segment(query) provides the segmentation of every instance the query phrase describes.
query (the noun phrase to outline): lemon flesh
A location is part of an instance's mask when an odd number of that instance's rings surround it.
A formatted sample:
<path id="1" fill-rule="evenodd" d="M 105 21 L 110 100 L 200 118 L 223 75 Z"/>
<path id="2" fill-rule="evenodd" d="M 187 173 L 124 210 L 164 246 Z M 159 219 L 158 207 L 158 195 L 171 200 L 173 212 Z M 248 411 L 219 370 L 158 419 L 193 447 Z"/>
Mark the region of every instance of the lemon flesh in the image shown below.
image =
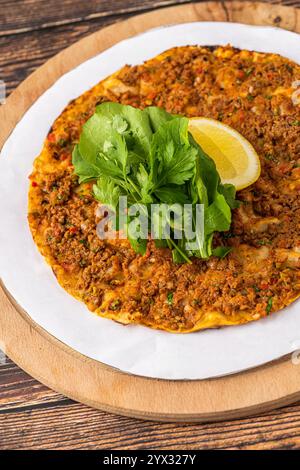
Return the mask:
<path id="1" fill-rule="evenodd" d="M 212 119 L 199 117 L 190 119 L 189 124 L 189 130 L 197 143 L 201 146 L 205 153 L 211 157 L 215 163 L 223 184 L 227 183 L 232 184 L 239 190 L 243 189 L 251 185 L 259 178 L 261 171 L 260 160 L 252 145 L 239 133 L 230 127 L 218 121 Z"/>

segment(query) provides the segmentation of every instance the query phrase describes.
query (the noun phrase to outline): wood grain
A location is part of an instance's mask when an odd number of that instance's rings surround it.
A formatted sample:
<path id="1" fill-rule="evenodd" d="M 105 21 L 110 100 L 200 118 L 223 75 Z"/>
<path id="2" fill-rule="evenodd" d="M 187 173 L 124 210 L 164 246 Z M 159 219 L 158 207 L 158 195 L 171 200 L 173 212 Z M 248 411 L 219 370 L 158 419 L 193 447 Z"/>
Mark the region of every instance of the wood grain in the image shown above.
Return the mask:
<path id="1" fill-rule="evenodd" d="M 90 0 L 87 2 L 80 0 L 65 0 L 61 2 L 58 9 L 57 0 L 13 0 L 0 0 L 1 18 L 1 26 L 0 37 L 9 35 L 16 34 L 49 28 L 62 26 L 68 24 L 74 24 L 92 20 L 133 13 L 135 14 L 164 7 L 175 5 L 200 2 L 188 0 L 145 0 L 141 1 L 137 0 Z M 297 0 L 287 0 L 283 2 L 276 0 L 268 1 L 273 4 L 297 5 Z M 28 19 L 30 11 L 30 22 Z"/>
<path id="2" fill-rule="evenodd" d="M 246 419 L 222 424 L 194 425 L 159 424 L 119 417 L 87 408 L 83 405 L 71 404 L 69 400 L 50 390 L 32 379 L 9 361 L 0 368 L 0 448 L 117 448 L 122 449 L 151 448 L 155 449 L 238 448 L 300 448 L 299 437 L 299 405 L 291 407 L 257 418 Z M 41 13 L 29 28 L 28 33 L 21 32 L 22 26 L 20 20 L 14 23 L 13 14 L 6 13 L 6 29 L 8 36 L 18 23 L 20 27 L 16 33 L 19 37 L 9 36 L 10 41 L 5 42 L 6 32 L 0 40 L 0 79 L 7 64 L 10 69 L 6 76 L 8 81 L 8 89 L 11 90 L 20 80 L 52 54 L 65 47 L 65 38 L 68 37 L 68 45 L 79 37 L 96 30 L 103 24 L 116 20 L 114 5 L 109 13 L 101 16 L 101 8 L 97 12 L 98 18 L 88 18 L 84 16 L 85 20 L 74 21 L 75 14 L 67 16 L 66 24 L 49 24 L 49 17 L 44 18 L 44 2 L 35 0 L 31 2 L 40 5 L 37 11 Z M 105 5 L 118 3 L 121 9 L 124 3 L 124 11 L 119 10 L 118 15 L 133 13 L 145 5 L 147 10 L 150 2 L 123 2 L 96 2 Z M 0 9 L 5 3 L 12 13 L 17 2 L 4 2 L 0 0 Z M 24 16 L 25 22 L 30 23 L 34 18 L 28 18 L 29 9 Z M 300 2 L 286 1 L 285 4 L 299 5 Z M 86 5 L 95 2 L 75 2 L 75 6 L 79 3 Z M 41 31 L 36 32 L 39 20 L 41 24 Z M 2 51 L 3 43 L 6 52 L 3 60 Z M 132 11 L 125 10 L 131 3 Z M 52 22 L 61 20 L 52 16 Z M 155 2 L 161 4 L 179 2 Z M 1 35 L 3 23 L 0 17 Z M 17 47 L 19 51 L 12 57 Z"/>
<path id="3" fill-rule="evenodd" d="M 188 0 L 143 0 L 142 2 L 137 0 L 101 0 L 103 1 L 93 0 L 86 1 L 78 0 L 65 0 L 59 3 L 59 8 L 57 0 L 46 0 L 42 1 L 30 0 L 16 0 L 12 1 L 4 0 L 0 0 L 0 7 L 3 14 L 2 24 L 0 36 L 30 32 L 36 29 L 39 30 L 69 24 L 73 24 L 91 20 L 99 19 L 131 13 L 139 13 L 157 8 L 187 3 L 193 3 Z M 30 22 L 28 22 L 28 11 L 30 11 Z"/>
<path id="4" fill-rule="evenodd" d="M 6 82 L 8 96 L 14 88 L 30 74 L 47 60 L 61 50 L 100 28 L 127 18 L 139 12 L 154 8 L 158 6 L 175 5 L 179 3 L 191 3 L 195 4 L 200 2 L 194 2 L 167 0 L 157 1 L 145 0 L 141 1 L 137 0 L 126 1 L 122 0 L 109 0 L 82 2 L 82 0 L 63 0 L 58 10 L 56 0 L 19 0 L 15 1 L 0 0 L 0 52 L 0 78 Z M 284 0 L 286 5 L 300 4 L 300 1 Z M 279 2 L 275 0 L 272 2 L 276 4 Z M 29 17 L 31 11 L 35 13 Z"/>
<path id="5" fill-rule="evenodd" d="M 16 105 L 20 113 L 18 119 L 23 115 L 29 104 L 33 103 L 46 89 L 45 82 L 47 82 L 47 87 L 51 86 L 60 75 L 70 70 L 81 62 L 101 51 L 111 46 L 118 40 L 124 39 L 147 29 L 166 24 L 175 23 L 179 21 L 203 21 L 212 20 L 238 22 L 259 25 L 275 25 L 290 30 L 299 31 L 300 25 L 300 10 L 280 5 L 270 5 L 264 2 L 238 1 L 227 2 L 221 1 L 213 1 L 190 4 L 166 9 L 156 10 L 155 15 L 149 14 L 140 15 L 138 20 L 130 18 L 126 21 L 111 26 L 104 34 L 100 31 L 86 37 L 63 51 L 48 61 L 46 65 L 41 67 L 38 81 L 34 73 L 18 87 L 13 96 L 7 99 L 7 104 L 2 107 L 2 122 L 4 123 L 0 129 L 0 142 L 8 138 L 7 129 L 12 129 L 18 121 L 12 115 L 8 116 L 6 110 Z M 24 87 L 31 87 L 31 94 L 24 95 Z M 184 14 L 178 16 L 179 8 L 183 8 Z"/>
<path id="6" fill-rule="evenodd" d="M 191 449 L 295 449 L 300 447 L 300 404 L 257 417 L 218 424 L 187 424 L 159 423 L 135 420 L 106 413 L 74 403 L 39 384 L 28 393 L 33 380 L 10 362 L 0 367 L 0 377 L 4 376 L 9 384 L 6 387 L 11 389 L 9 397 L 1 400 L 0 409 L 0 449 L 118 449 L 164 449 L 168 450 Z M 0 396 L 2 395 L 4 384 L 0 381 Z"/>
<path id="7" fill-rule="evenodd" d="M 96 31 L 100 28 L 116 22 L 128 16 L 118 15 L 120 16 L 109 17 L 92 21 L 84 21 L 77 24 L 64 25 L 58 28 L 52 28 L 32 31 L 30 34 L 24 33 L 0 37 L 0 79 L 4 80 L 7 85 L 7 95 L 21 82 L 46 61 L 68 45 L 71 45 L 80 39 Z"/>
<path id="8" fill-rule="evenodd" d="M 46 407 L 52 404 L 62 403 L 66 404 L 70 402 L 70 400 L 63 396 L 49 389 L 40 383 L 36 381 L 22 370 L 17 367 L 8 357 L 5 362 L 0 364 L 0 414 L 8 412 L 12 410 L 16 411 L 40 407 Z"/>
<path id="9" fill-rule="evenodd" d="M 48 59 L 61 50 L 87 35 L 98 30 L 103 27 L 129 17 L 139 12 L 147 11 L 159 7 L 184 3 L 191 3 L 184 0 L 175 1 L 171 0 L 156 1 L 146 0 L 140 1 L 108 0 L 83 2 L 82 0 L 64 0 L 57 9 L 57 0 L 18 0 L 12 1 L 0 0 L 0 78 L 6 82 L 7 96 L 23 80 Z"/>

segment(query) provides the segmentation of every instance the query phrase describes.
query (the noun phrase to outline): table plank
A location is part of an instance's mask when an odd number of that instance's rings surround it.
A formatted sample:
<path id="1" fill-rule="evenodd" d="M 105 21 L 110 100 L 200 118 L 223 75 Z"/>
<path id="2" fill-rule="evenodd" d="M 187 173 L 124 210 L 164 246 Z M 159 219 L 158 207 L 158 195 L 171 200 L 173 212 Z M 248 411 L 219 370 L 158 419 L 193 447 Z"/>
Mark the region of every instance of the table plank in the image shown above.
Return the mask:
<path id="1" fill-rule="evenodd" d="M 187 3 L 193 3 L 189 0 L 145 0 L 141 1 L 137 0 L 90 0 L 87 2 L 80 0 L 65 0 L 59 3 L 59 8 L 57 0 L 0 0 L 0 11 L 2 12 L 0 36 L 30 32 L 36 29 L 50 28 L 68 24 L 81 23 L 79 22 L 100 19 L 133 13 L 140 13 L 157 8 Z M 30 20 L 28 14 L 30 11 Z"/>
<path id="2" fill-rule="evenodd" d="M 0 79 L 6 82 L 7 97 L 15 87 L 37 68 L 56 53 L 77 41 L 81 38 L 117 21 L 123 20 L 135 14 L 163 6 L 170 6 L 181 3 L 192 3 L 186 0 L 158 0 L 154 1 L 148 0 L 139 1 L 135 0 L 116 0 L 112 2 L 108 0 L 84 2 L 80 0 L 64 0 L 58 9 L 56 0 L 5 0 L 0 0 L 0 51 Z"/>
<path id="3" fill-rule="evenodd" d="M 17 0 L 13 2 L 8 0 L 0 0 L 0 52 L 0 79 L 6 82 L 7 96 L 22 81 L 37 68 L 52 56 L 81 38 L 117 21 L 123 20 L 142 11 L 147 11 L 150 7 L 171 5 L 179 3 L 199 3 L 183 0 L 178 1 L 170 0 L 157 0 L 153 3 L 149 0 L 138 1 L 108 0 L 85 2 L 78 0 L 63 0 L 59 9 L 53 7 L 56 0 Z M 286 0 L 282 2 L 275 0 L 269 3 L 279 3 L 300 6 L 300 0 Z M 28 17 L 28 11 L 37 13 Z"/>
<path id="4" fill-rule="evenodd" d="M 178 425 L 174 423 L 153 423 L 121 417 L 94 410 L 79 404 L 58 402 L 46 404 L 42 407 L 35 406 L 0 414 L 0 435 L 1 449 L 127 449 L 163 449 L 167 450 L 196 449 L 274 449 L 299 448 L 300 438 L 300 406 L 287 408 L 284 413 L 277 412 L 272 414 L 253 418 L 219 424 Z"/>
<path id="5" fill-rule="evenodd" d="M 128 14 L 119 16 L 102 18 L 91 21 L 84 21 L 77 24 L 64 25 L 57 28 L 52 28 L 41 30 L 35 30 L 30 33 L 24 33 L 0 37 L 0 79 L 5 81 L 8 95 L 23 80 L 47 60 L 61 50 L 77 41 L 81 38 L 101 28 L 119 20 L 129 16 Z"/>
<path id="6" fill-rule="evenodd" d="M 49 403 L 53 404 L 62 403 L 71 403 L 71 400 L 49 389 L 31 377 L 22 370 L 9 359 L 7 358 L 5 362 L 0 365 L 0 414 L 11 410 L 15 411 L 26 408 L 43 406 Z"/>
<path id="7" fill-rule="evenodd" d="M 78 23 L 85 21 L 98 19 L 132 13 L 136 14 L 167 6 L 189 3 L 197 3 L 197 1 L 189 0 L 112 0 L 90 0 L 86 3 L 81 0 L 65 0 L 58 5 L 56 0 L 0 0 L 0 22 L 1 26 L 0 35 L 1 36 L 30 32 L 36 29 L 50 28 L 70 24 Z M 283 4 L 291 6 L 299 6 L 299 0 L 264 0 L 270 3 L 274 3 Z"/>
<path id="8" fill-rule="evenodd" d="M 32 379 L 8 359 L 0 365 L 0 449 L 146 449 L 165 449 L 169 450 L 190 449 L 275 449 L 300 448 L 300 403 L 257 417 L 215 424 L 179 425 L 171 423 L 154 423 L 117 416 L 91 409 L 83 405 L 75 403 Z M 58 9 L 56 0 L 0 0 L 0 78 L 6 81 L 8 92 L 12 91 L 21 81 L 50 57 L 72 43 L 104 26 L 137 13 L 160 7 L 181 3 L 192 3 L 185 0 L 174 1 L 170 0 L 107 0 L 83 2 L 79 0 L 65 0 L 59 3 Z M 286 0 L 281 3 L 300 7 L 300 0 Z"/>

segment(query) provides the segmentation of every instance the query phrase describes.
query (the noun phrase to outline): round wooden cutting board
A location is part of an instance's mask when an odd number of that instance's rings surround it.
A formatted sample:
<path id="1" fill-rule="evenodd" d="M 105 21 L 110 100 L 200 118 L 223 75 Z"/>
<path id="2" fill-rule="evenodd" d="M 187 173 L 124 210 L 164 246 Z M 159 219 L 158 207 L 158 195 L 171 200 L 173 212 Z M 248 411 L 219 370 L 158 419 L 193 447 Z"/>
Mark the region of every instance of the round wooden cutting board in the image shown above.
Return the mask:
<path id="1" fill-rule="evenodd" d="M 166 421 L 214 421 L 236 418 L 265 411 L 292 403 L 300 398 L 300 365 L 289 357 L 243 373 L 212 380 L 184 381 L 155 380 L 126 374 L 83 356 L 57 340 L 33 322 L 2 285 L 0 292 L 0 345 L 14 362 L 31 375 L 51 388 L 73 399 L 91 406 L 119 414 L 147 419 Z M 223 2 L 207 2 L 164 9 L 141 15 L 103 29 L 83 39 L 60 53 L 43 65 L 19 86 L 0 109 L 0 149 L 30 105 L 62 75 L 84 61 L 122 40 L 151 28 L 163 25 L 197 21 L 224 21 L 260 25 L 272 25 L 300 32 L 300 10 L 288 7 L 257 2 L 237 1 Z"/>

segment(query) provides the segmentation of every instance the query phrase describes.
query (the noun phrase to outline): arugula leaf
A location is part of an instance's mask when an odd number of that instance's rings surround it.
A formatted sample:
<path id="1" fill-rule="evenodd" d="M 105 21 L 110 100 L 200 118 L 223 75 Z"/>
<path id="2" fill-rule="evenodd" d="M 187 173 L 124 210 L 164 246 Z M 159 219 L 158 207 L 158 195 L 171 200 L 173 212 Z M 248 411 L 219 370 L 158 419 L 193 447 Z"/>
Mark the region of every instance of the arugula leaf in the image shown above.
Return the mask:
<path id="1" fill-rule="evenodd" d="M 189 134 L 190 143 L 197 151 L 197 180 L 201 179 L 204 186 L 206 190 L 207 198 L 207 203 L 209 204 L 213 202 L 216 196 L 219 184 L 220 184 L 220 177 L 217 171 L 215 163 L 202 149 L 196 142 L 191 134 Z"/>
<path id="2" fill-rule="evenodd" d="M 207 188 L 202 178 L 201 177 L 201 168 L 200 161 L 197 157 L 195 167 L 195 171 L 192 182 L 191 181 L 190 188 L 190 193 L 192 200 L 193 204 L 197 204 L 198 203 L 203 204 L 205 208 L 207 208 L 209 203 L 208 197 L 208 193 Z"/>
<path id="3" fill-rule="evenodd" d="M 79 177 L 79 182 L 80 184 L 86 182 L 93 180 L 94 180 L 99 177 L 101 173 L 100 172 L 99 168 L 94 164 L 89 162 L 85 159 L 82 156 L 79 151 L 79 150 L 78 146 L 75 146 L 72 157 L 72 162 L 75 169 L 76 173 Z"/>
<path id="4" fill-rule="evenodd" d="M 150 122 L 151 127 L 154 133 L 167 121 L 169 121 L 176 118 L 178 116 L 174 116 L 170 114 L 163 109 L 158 107 L 152 106 L 149 107 L 145 109 L 145 111 L 148 115 Z"/>
<path id="5" fill-rule="evenodd" d="M 215 256 L 221 259 L 222 259 L 228 255 L 232 250 L 232 249 L 233 248 L 229 247 L 220 246 L 213 250 L 212 251 L 213 256 Z"/>
<path id="6" fill-rule="evenodd" d="M 205 231 L 206 235 L 210 235 L 216 231 L 228 231 L 230 227 L 231 223 L 231 211 L 229 206 L 226 201 L 225 197 L 221 194 L 218 193 L 213 203 L 207 208 L 205 220 Z"/>
<path id="7" fill-rule="evenodd" d="M 172 254 L 173 263 L 178 264 L 187 263 L 185 262 L 192 263 L 189 259 L 189 254 L 186 252 L 185 247 L 185 243 L 184 239 L 178 241 L 177 246 L 172 239 L 170 239 L 169 248 L 172 248 L 173 245 Z"/>
<path id="8" fill-rule="evenodd" d="M 129 106 L 119 104 L 119 103 L 106 102 L 96 107 L 96 112 L 97 116 L 113 123 L 116 131 L 116 119 L 122 118 L 122 122 L 126 121 L 127 125 L 126 129 L 122 125 L 123 134 L 126 139 L 128 149 L 141 156 L 146 160 L 150 150 L 150 145 L 152 137 L 152 131 L 148 116 L 148 114 L 139 109 Z"/>
<path id="9" fill-rule="evenodd" d="M 128 218 L 127 232 L 127 236 L 130 242 L 133 249 L 138 253 L 144 255 L 146 252 L 148 239 L 147 238 L 148 233 L 143 233 L 140 221 L 137 217 L 137 215 L 129 215 Z M 142 215 L 144 215 L 142 206 L 138 211 Z M 133 234 L 139 233 L 140 237 L 136 238 Z M 130 207 L 128 212 L 130 213 Z M 134 212 L 136 213 L 136 209 Z"/>
<path id="10" fill-rule="evenodd" d="M 78 150 L 85 160 L 91 163 L 95 162 L 100 151 L 102 151 L 105 142 L 109 142 L 111 133 L 111 127 L 108 119 L 101 117 L 96 113 L 84 124 L 83 129 L 78 146 Z"/>
<path id="11" fill-rule="evenodd" d="M 141 192 L 142 202 L 146 204 L 153 202 L 153 198 L 151 195 L 153 187 L 153 183 L 150 175 L 147 171 L 143 164 L 139 164 L 139 169 L 136 174 L 136 178 L 141 188 Z"/>
<path id="12" fill-rule="evenodd" d="M 167 240 L 163 239 L 164 240 L 156 239 L 155 240 L 155 244 L 156 248 L 168 248 L 168 245 Z"/>
<path id="13" fill-rule="evenodd" d="M 136 239 L 131 237 L 129 233 L 128 236 L 127 234 L 129 240 L 132 247 L 136 253 L 143 255 L 145 255 L 147 248 L 147 244 L 148 240 L 146 239 Z"/>
<path id="14" fill-rule="evenodd" d="M 236 190 L 234 186 L 230 184 L 226 184 L 222 185 L 222 183 L 219 187 L 219 192 L 224 195 L 225 198 L 227 202 L 231 209 L 235 209 L 239 207 L 240 206 L 240 202 L 235 199 L 236 195 Z"/>
<path id="15" fill-rule="evenodd" d="M 126 165 L 127 167 L 128 152 L 125 140 L 125 138 L 121 135 L 114 129 L 111 130 L 111 136 L 109 141 L 105 141 L 103 150 L 102 154 L 100 151 L 100 156 L 102 156 L 110 161 L 113 161 L 122 171 L 124 175 L 128 172 L 127 171 Z"/>
<path id="16" fill-rule="evenodd" d="M 185 204 L 189 203 L 189 198 L 187 194 L 185 192 L 185 188 L 176 186 L 169 185 L 167 186 L 162 186 L 158 189 L 156 189 L 154 193 L 158 200 L 159 200 L 164 203 L 169 204 L 173 204 L 177 203 L 181 204 Z"/>

